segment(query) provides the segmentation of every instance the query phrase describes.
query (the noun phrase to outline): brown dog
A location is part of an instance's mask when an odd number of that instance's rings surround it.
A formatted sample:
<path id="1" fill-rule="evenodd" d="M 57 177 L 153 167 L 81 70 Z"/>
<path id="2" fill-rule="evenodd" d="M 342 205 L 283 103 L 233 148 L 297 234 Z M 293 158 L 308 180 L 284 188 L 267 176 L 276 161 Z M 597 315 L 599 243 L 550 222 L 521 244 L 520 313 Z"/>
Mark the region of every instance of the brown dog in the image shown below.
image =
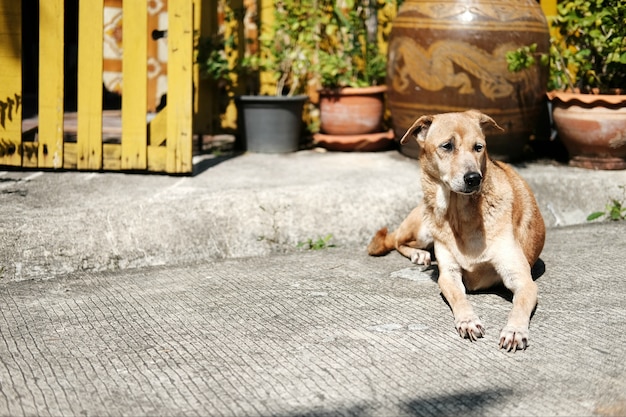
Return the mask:
<path id="1" fill-rule="evenodd" d="M 471 291 L 488 288 L 502 282 L 513 294 L 513 305 L 506 325 L 501 332 L 499 346 L 508 350 L 524 349 L 528 346 L 529 320 L 537 302 L 537 287 L 531 276 L 531 267 L 537 260 L 544 244 L 545 226 L 533 194 L 523 179 L 507 164 L 491 160 L 487 153 L 483 127 L 490 126 L 500 129 L 493 119 L 475 110 L 419 117 L 405 134 L 400 143 L 414 137 L 420 147 L 420 162 L 422 174 L 423 204 L 414 209 L 395 232 L 388 233 L 386 228 L 377 232 L 368 247 L 369 255 L 383 255 L 394 249 L 418 264 L 430 265 L 430 253 L 425 250 L 433 245 L 439 269 L 438 283 L 453 312 L 456 328 L 461 337 L 473 340 L 484 336 L 485 330 L 466 297 L 466 288 Z"/>

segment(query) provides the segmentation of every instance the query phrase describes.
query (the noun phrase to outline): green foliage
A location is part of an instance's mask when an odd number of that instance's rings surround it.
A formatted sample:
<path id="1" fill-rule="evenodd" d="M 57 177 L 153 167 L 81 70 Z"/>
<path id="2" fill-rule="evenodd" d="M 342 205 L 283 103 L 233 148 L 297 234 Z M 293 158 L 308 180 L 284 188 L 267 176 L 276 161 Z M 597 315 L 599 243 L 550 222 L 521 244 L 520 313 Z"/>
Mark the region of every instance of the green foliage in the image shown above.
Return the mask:
<path id="1" fill-rule="evenodd" d="M 243 38 L 243 10 L 233 10 L 230 0 L 224 0 L 225 25 L 231 35 L 220 33 L 212 37 L 201 38 L 197 46 L 197 60 L 202 75 L 217 81 L 220 86 L 225 86 L 229 92 L 238 88 L 248 94 L 258 94 L 259 84 L 258 80 L 259 72 L 267 71 L 276 77 L 277 86 L 276 95 L 292 95 L 302 93 L 310 75 L 314 38 L 309 33 L 309 24 L 315 16 L 315 0 L 276 0 L 275 4 L 273 24 L 270 31 L 263 31 L 259 38 L 259 48 L 251 48 L 251 53 L 244 53 L 243 43 L 250 41 Z M 236 56 L 229 60 L 226 54 L 228 48 Z"/>
<path id="2" fill-rule="evenodd" d="M 602 93 L 612 88 L 626 88 L 626 2 L 619 0 L 572 0 L 557 3 L 558 15 L 553 24 L 558 30 L 563 40 L 562 46 L 557 43 L 554 53 L 561 64 L 564 76 L 569 77 L 569 82 L 584 92 L 597 87 Z M 572 74 L 576 74 L 576 80 L 574 84 Z"/>
<path id="3" fill-rule="evenodd" d="M 199 38 L 198 43 L 195 47 L 196 51 L 196 63 L 198 63 L 200 76 L 206 79 L 210 79 L 216 82 L 219 88 L 224 90 L 229 94 L 235 86 L 235 80 L 240 69 L 236 65 L 232 65 L 227 54 L 227 50 L 233 52 L 237 50 L 238 44 L 238 28 L 237 21 L 242 19 L 243 11 L 232 9 L 230 0 L 223 0 L 223 10 L 226 29 L 210 36 Z"/>
<path id="4" fill-rule="evenodd" d="M 399 4 L 400 0 L 275 0 L 272 28 L 261 31 L 258 50 L 248 55 L 243 53 L 241 34 L 243 12 L 231 9 L 229 0 L 225 0 L 225 23 L 232 35 L 227 36 L 223 33 L 207 38 L 202 38 L 197 46 L 197 61 L 203 76 L 216 80 L 218 84 L 230 91 L 234 88 L 245 86 L 246 92 L 252 94 L 258 93 L 258 82 L 251 82 L 262 71 L 272 74 L 277 84 L 276 95 L 290 95 L 304 93 L 309 83 L 331 88 L 348 86 L 357 87 L 384 83 L 386 74 L 386 56 L 380 52 L 378 45 L 378 28 L 377 15 L 382 8 L 394 4 Z M 230 60 L 225 51 L 229 48 L 240 55 Z"/>
<path id="5" fill-rule="evenodd" d="M 277 82 L 276 95 L 286 94 L 290 95 L 304 93 L 307 82 L 311 75 L 311 62 L 314 57 L 317 36 L 312 28 L 316 21 L 318 12 L 316 8 L 317 0 L 276 0 L 273 27 L 271 33 L 265 32 L 260 36 L 261 50 L 256 63 L 256 69 L 271 72 Z"/>
<path id="6" fill-rule="evenodd" d="M 536 61 L 535 57 L 537 45 L 538 44 L 534 43 L 529 46 L 525 46 L 521 47 L 516 50 L 512 51 L 508 51 L 505 55 L 506 60 L 508 65 L 508 70 L 512 72 L 518 72 L 531 67 Z"/>
<path id="7" fill-rule="evenodd" d="M 386 74 L 386 56 L 380 52 L 378 44 L 378 27 L 377 16 L 380 9 L 392 3 L 392 0 L 347 0 L 342 3 L 342 8 L 336 0 L 319 0 L 321 13 L 318 21 L 320 37 L 316 59 L 315 69 L 322 86 L 327 88 L 348 87 L 362 87 L 384 83 Z"/>
<path id="8" fill-rule="evenodd" d="M 311 250 L 320 250 L 328 248 L 335 247 L 334 244 L 329 243 L 333 236 L 332 234 L 329 234 L 324 237 L 321 237 L 315 240 L 309 238 L 306 242 L 302 242 L 298 243 L 297 247 L 306 249 Z"/>
<path id="9" fill-rule="evenodd" d="M 606 206 L 604 211 L 599 211 L 591 213 L 587 218 L 587 221 L 592 221 L 603 217 L 607 220 L 615 221 L 622 220 L 626 220 L 626 206 L 624 206 L 624 201 L 626 198 L 626 186 L 619 186 L 622 190 L 624 195 L 621 200 L 615 199 L 613 198 Z"/>
<path id="10" fill-rule="evenodd" d="M 538 55 L 532 45 L 508 52 L 506 58 L 510 71 L 516 72 L 531 67 L 538 57 L 542 64 L 550 66 L 549 90 L 578 90 L 582 92 L 596 91 L 606 93 L 614 89 L 626 89 L 626 2 L 621 0 L 570 0 L 557 3 L 558 14 L 551 25 L 558 30 L 559 36 L 551 38 L 549 56 L 542 54 Z"/>
<path id="11" fill-rule="evenodd" d="M 232 80 L 230 76 L 231 70 L 226 54 L 225 49 L 226 41 L 223 36 L 219 35 L 208 37 L 204 37 L 200 39 L 197 49 L 196 61 L 199 65 L 199 69 L 200 73 L 203 77 L 212 79 L 216 81 L 220 87 L 229 88 L 232 84 Z"/>

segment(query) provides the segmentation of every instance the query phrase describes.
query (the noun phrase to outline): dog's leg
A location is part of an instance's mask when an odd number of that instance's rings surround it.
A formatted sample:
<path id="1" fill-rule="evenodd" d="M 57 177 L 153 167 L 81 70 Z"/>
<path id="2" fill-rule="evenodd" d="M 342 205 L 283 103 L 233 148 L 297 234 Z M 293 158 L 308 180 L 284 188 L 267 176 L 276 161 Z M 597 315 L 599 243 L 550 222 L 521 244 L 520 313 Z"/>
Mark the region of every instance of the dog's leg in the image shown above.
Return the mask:
<path id="1" fill-rule="evenodd" d="M 430 252 L 425 249 L 432 247 L 433 242 L 433 238 L 428 227 L 423 220 L 423 205 L 420 205 L 413 209 L 413 210 L 401 224 L 395 232 L 396 248 L 402 255 L 408 258 L 415 264 L 427 266 L 431 264 L 431 259 Z"/>
<path id="2" fill-rule="evenodd" d="M 504 285 L 513 292 L 513 305 L 509 315 L 507 323 L 500 333 L 500 339 L 499 346 L 509 351 L 524 350 L 528 345 L 529 329 L 530 317 L 537 303 L 537 285 L 532 279 L 530 267 L 523 254 L 520 248 L 514 256 L 509 256 L 499 262 L 497 268 L 500 275 L 502 276 Z"/>
<path id="3" fill-rule="evenodd" d="M 501 330 L 499 347 L 508 350 L 522 350 L 526 349 L 528 345 L 530 317 L 537 303 L 537 286 L 532 280 L 530 274 L 515 285 L 515 290 L 513 290 L 513 306 L 509 315 L 507 325 Z"/>
<path id="4" fill-rule="evenodd" d="M 431 264 L 431 259 L 430 252 L 420 249 L 404 245 L 400 245 L 397 249 L 402 255 L 410 259 L 412 263 L 419 265 L 423 265 L 428 266 Z"/>
<path id="5" fill-rule="evenodd" d="M 460 336 L 464 338 L 468 338 L 473 341 L 484 336 L 485 330 L 477 315 L 474 313 L 473 309 L 466 296 L 465 287 L 462 280 L 462 275 L 460 266 L 454 261 L 452 256 L 446 249 L 437 248 L 436 251 L 439 267 L 439 274 L 438 283 L 442 293 L 451 307 L 454 318 L 456 328 Z"/>

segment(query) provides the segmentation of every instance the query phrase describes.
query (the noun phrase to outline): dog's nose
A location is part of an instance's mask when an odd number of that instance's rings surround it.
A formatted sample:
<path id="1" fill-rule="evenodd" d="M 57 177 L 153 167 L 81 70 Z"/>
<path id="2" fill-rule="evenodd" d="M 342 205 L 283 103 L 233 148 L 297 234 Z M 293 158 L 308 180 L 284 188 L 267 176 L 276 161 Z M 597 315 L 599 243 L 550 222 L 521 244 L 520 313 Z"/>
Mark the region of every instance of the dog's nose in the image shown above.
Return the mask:
<path id="1" fill-rule="evenodd" d="M 464 181 L 467 187 L 472 188 L 477 188 L 481 183 L 482 177 L 480 173 L 476 172 L 469 172 L 464 175 Z"/>

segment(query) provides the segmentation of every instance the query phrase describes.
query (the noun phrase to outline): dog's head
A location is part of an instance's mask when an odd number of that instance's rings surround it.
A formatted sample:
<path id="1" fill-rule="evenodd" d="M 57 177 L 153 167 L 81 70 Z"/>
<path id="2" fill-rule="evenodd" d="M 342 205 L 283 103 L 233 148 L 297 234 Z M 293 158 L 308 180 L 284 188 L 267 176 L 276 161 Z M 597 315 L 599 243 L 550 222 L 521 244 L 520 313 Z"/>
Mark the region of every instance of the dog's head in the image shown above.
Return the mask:
<path id="1" fill-rule="evenodd" d="M 452 191 L 457 193 L 470 195 L 480 191 L 487 160 L 486 142 L 483 128 L 489 126 L 502 130 L 492 118 L 475 110 L 460 113 L 447 113 L 436 115 L 429 115 L 418 118 L 403 136 L 400 142 L 404 143 L 410 138 L 415 138 L 421 149 L 420 158 L 421 167 L 425 174 L 436 179 Z"/>

